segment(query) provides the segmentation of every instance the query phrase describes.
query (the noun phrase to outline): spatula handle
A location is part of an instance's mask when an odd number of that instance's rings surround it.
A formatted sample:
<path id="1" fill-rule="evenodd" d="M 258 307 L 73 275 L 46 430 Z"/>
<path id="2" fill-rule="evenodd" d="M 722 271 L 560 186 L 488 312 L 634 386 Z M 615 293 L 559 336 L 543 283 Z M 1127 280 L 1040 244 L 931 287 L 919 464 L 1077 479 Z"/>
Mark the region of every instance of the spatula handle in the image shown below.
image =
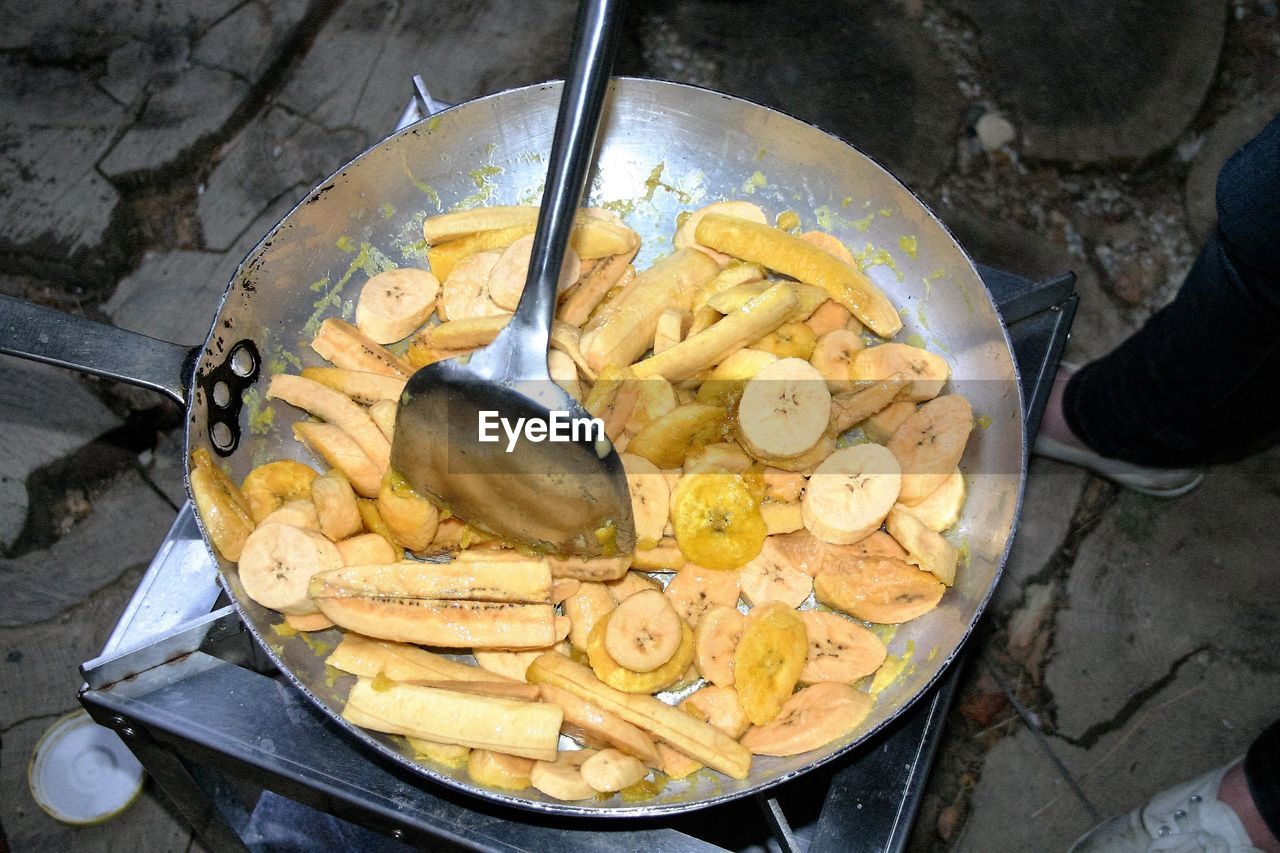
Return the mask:
<path id="1" fill-rule="evenodd" d="M 494 344 L 520 348 L 507 353 L 510 372 L 526 379 L 546 378 L 546 356 L 555 309 L 559 272 L 591 165 L 595 141 L 609 81 L 623 4 L 622 0 L 582 0 L 579 10 L 571 51 L 569 73 L 563 88 L 551 150 L 544 194 L 536 230 L 526 286 L 507 332 Z"/>

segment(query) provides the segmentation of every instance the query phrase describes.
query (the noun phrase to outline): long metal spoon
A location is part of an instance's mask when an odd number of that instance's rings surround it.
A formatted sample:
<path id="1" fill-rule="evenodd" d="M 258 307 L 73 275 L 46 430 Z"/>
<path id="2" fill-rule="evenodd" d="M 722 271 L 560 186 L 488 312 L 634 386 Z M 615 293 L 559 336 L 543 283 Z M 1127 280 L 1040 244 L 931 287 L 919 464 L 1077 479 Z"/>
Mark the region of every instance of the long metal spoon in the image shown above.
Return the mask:
<path id="1" fill-rule="evenodd" d="M 631 552 L 635 541 L 629 493 L 620 459 L 598 423 L 548 376 L 547 355 L 561 265 L 590 165 L 608 83 L 618 24 L 620 0 L 584 0 L 580 7 L 571 52 L 571 68 L 562 93 L 526 285 L 513 317 L 492 343 L 472 355 L 468 362 L 452 359 L 426 366 L 412 376 L 400 401 L 392 449 L 392 463 L 413 488 L 441 503 L 460 519 L 503 538 L 548 551 L 592 556 Z M 553 440 L 557 432 L 568 440 Z"/>

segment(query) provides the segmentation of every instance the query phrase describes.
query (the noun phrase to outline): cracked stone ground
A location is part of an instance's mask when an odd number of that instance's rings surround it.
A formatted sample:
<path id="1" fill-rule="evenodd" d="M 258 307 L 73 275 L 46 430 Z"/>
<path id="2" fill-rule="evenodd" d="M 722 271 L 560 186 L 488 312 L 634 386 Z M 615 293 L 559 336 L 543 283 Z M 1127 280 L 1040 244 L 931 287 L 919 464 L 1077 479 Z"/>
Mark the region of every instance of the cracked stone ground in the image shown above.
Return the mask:
<path id="1" fill-rule="evenodd" d="M 936 208 L 977 259 L 1032 276 L 1075 269 L 1083 301 L 1070 349 L 1077 360 L 1104 353 L 1172 294 L 1213 221 L 1212 182 L 1223 159 L 1280 108 L 1280 20 L 1274 0 L 1088 0 L 1038 11 L 1014 0 L 909 0 L 798 6 L 752 0 L 632 3 L 618 70 L 712 86 L 780 107 L 848 138 L 888 165 Z M 424 3 L 310 0 L 125 3 L 109 0 L 23 4 L 2 0 L 7 25 L 0 33 L 0 291 L 174 341 L 198 342 L 237 262 L 308 188 L 392 127 L 409 93 L 408 75 L 425 73 L 436 97 L 453 102 L 559 74 L 573 3 L 508 0 Z M 1074 469 L 1036 460 L 1014 554 L 974 648 L 911 844 L 912 850 L 1062 850 L 1099 815 L 1131 808 L 1151 791 L 1230 759 L 1279 711 L 1280 671 L 1274 651 L 1280 588 L 1274 581 L 1280 452 L 1213 469 L 1199 492 L 1169 504 L 1121 492 Z M 183 497 L 178 410 L 151 393 L 0 358 L 0 821 L 14 850 L 187 849 L 192 835 L 153 790 L 114 822 L 75 830 L 47 819 L 27 794 L 24 769 L 34 742 L 55 717 L 76 707 L 77 664 L 96 653 Z M 1011 708 L 1009 693 L 1028 711 L 1026 723 Z"/>

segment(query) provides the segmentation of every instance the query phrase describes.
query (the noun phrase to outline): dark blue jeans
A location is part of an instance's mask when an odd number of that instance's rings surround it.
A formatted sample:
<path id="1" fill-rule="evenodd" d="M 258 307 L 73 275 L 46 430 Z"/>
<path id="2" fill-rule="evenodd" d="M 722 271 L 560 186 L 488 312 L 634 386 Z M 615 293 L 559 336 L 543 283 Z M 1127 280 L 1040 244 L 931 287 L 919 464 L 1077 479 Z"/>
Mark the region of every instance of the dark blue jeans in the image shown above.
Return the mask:
<path id="1" fill-rule="evenodd" d="M 1152 467 L 1191 467 L 1245 456 L 1280 436 L 1280 421 L 1275 416 L 1280 388 L 1280 120 L 1278 116 L 1256 137 L 1233 155 L 1220 172 L 1217 185 L 1218 225 L 1193 266 L 1175 299 L 1109 355 L 1084 367 L 1069 382 L 1064 393 L 1064 413 L 1071 428 L 1089 447 L 1102 455 Z"/>
<path id="2" fill-rule="evenodd" d="M 1268 728 L 1252 745 L 1245 758 L 1244 771 L 1250 791 L 1258 810 L 1273 835 L 1280 839 L 1280 720 Z"/>

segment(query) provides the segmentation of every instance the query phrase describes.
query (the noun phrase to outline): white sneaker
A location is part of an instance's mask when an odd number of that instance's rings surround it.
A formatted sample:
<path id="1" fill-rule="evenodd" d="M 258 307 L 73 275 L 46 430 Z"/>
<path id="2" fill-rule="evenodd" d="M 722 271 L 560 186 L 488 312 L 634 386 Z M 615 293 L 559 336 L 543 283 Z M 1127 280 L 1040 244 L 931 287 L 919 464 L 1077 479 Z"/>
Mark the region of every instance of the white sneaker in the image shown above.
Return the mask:
<path id="1" fill-rule="evenodd" d="M 1102 823 L 1075 842 L 1068 853 L 1203 853 L 1261 853 L 1252 844 L 1236 812 L 1217 798 L 1219 786 L 1227 771 L 1238 762 L 1233 762 L 1189 782 L 1156 795 L 1144 807 Z"/>

